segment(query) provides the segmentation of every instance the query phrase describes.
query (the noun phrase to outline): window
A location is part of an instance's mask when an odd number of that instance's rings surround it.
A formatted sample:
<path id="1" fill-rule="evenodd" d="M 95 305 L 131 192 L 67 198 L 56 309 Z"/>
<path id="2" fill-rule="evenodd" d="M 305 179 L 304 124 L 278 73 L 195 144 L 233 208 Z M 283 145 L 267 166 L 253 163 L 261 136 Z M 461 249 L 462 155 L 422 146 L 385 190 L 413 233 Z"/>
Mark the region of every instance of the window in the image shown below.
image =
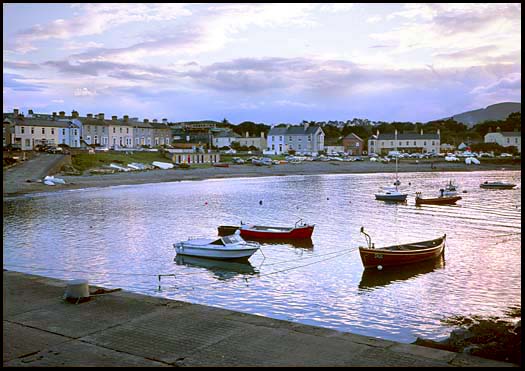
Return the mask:
<path id="1" fill-rule="evenodd" d="M 282 141 L 283 139 L 282 135 L 281 137 L 280 135 L 279 140 Z"/>
<path id="2" fill-rule="evenodd" d="M 403 145 L 402 144 L 401 140 L 399 143 L 399 146 Z"/>
<path id="3" fill-rule="evenodd" d="M 292 136 L 289 136 L 289 141 L 292 141 L 293 140 Z"/>
<path id="4" fill-rule="evenodd" d="M 117 128 L 113 127 L 113 133 L 116 133 L 116 129 Z"/>
<path id="5" fill-rule="evenodd" d="M 392 142 L 391 140 L 390 145 L 393 146 L 394 144 L 393 140 Z"/>
<path id="6" fill-rule="evenodd" d="M 435 145 L 435 141 L 432 141 L 432 145 L 434 146 Z"/>
<path id="7" fill-rule="evenodd" d="M 51 134 L 54 135 L 54 128 L 51 128 Z"/>
<path id="8" fill-rule="evenodd" d="M 77 136 L 78 134 L 78 133 L 77 129 L 74 129 L 74 135 Z"/>
<path id="9" fill-rule="evenodd" d="M 90 145 L 91 143 L 91 136 L 87 136 L 86 139 L 86 140 Z"/>
<path id="10" fill-rule="evenodd" d="M 309 135 L 308 138 L 308 142 L 311 142 L 311 135 Z"/>
<path id="11" fill-rule="evenodd" d="M 34 134 L 34 127 L 31 127 L 31 134 Z"/>
<path id="12" fill-rule="evenodd" d="M 66 129 L 62 129 L 62 135 L 65 136 L 66 134 Z"/>
<path id="13" fill-rule="evenodd" d="M 270 149 L 275 150 L 275 146 L 276 145 L 272 144 L 272 148 Z"/>
<path id="14" fill-rule="evenodd" d="M 97 144 L 98 144 L 98 137 L 96 134 L 94 137 L 94 143 Z"/>
<path id="15" fill-rule="evenodd" d="M 301 142 L 302 140 L 302 138 L 300 137 L 298 137 L 298 141 Z"/>
<path id="16" fill-rule="evenodd" d="M 409 145 L 409 141 L 406 141 L 406 145 L 408 146 Z"/>
<path id="17" fill-rule="evenodd" d="M 165 144 L 168 145 L 169 145 L 170 138 L 168 137 L 166 137 L 165 140 Z"/>
<path id="18" fill-rule="evenodd" d="M 102 127 L 102 133 L 106 132 L 105 131 L 105 127 Z"/>
<path id="19" fill-rule="evenodd" d="M 424 146 L 428 145 L 427 144 L 426 140 L 425 142 L 424 140 Z"/>
<path id="20" fill-rule="evenodd" d="M 108 138 L 107 137 L 103 137 L 102 139 L 103 145 L 107 145 L 108 143 Z"/>
<path id="21" fill-rule="evenodd" d="M 31 142 L 30 143 L 30 139 L 25 139 L 25 143 L 26 147 L 29 147 Z"/>
<path id="22" fill-rule="evenodd" d="M 515 143 L 518 143 L 518 138 L 515 138 Z"/>
<path id="23" fill-rule="evenodd" d="M 301 144 L 299 144 L 298 147 L 299 150 L 301 150 Z"/>
<path id="24" fill-rule="evenodd" d="M 507 138 L 507 143 L 510 143 L 510 138 Z"/>
<path id="25" fill-rule="evenodd" d="M 374 145 L 374 141 L 372 141 L 374 140 L 370 141 L 370 145 L 373 146 Z"/>
<path id="26" fill-rule="evenodd" d="M 414 140 L 414 146 L 418 145 L 417 144 L 416 140 L 415 142 Z"/>
<path id="27" fill-rule="evenodd" d="M 42 128 L 42 134 L 45 134 L 45 128 Z"/>
<path id="28" fill-rule="evenodd" d="M 120 133 L 122 133 L 122 128 L 122 127 L 118 129 L 120 129 Z"/>
<path id="29" fill-rule="evenodd" d="M 129 134 L 129 128 L 126 128 L 126 133 Z"/>

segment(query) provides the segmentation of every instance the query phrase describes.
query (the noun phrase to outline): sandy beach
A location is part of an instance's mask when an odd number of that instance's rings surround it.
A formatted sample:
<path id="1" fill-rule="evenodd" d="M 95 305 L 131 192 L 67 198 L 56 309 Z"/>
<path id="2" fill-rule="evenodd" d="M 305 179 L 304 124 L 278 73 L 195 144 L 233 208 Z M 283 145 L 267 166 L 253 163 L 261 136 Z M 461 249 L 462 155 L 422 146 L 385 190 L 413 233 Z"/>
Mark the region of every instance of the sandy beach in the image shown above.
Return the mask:
<path id="1" fill-rule="evenodd" d="M 32 179 L 32 182 L 11 179 L 4 172 L 3 183 L 3 196 L 10 196 L 30 193 L 49 192 L 72 189 L 153 183 L 224 178 L 300 175 L 334 174 L 369 173 L 390 173 L 395 172 L 395 163 L 379 163 L 367 161 L 360 162 L 305 162 L 298 164 L 290 164 L 274 165 L 270 167 L 247 165 L 231 165 L 227 168 L 217 167 L 206 167 L 185 169 L 155 170 L 98 175 L 68 176 L 56 174 L 66 181 L 66 185 L 47 186 Z M 439 162 L 432 168 L 430 162 L 421 162 L 417 163 L 413 162 L 401 162 L 398 167 L 399 172 L 485 171 L 500 170 L 521 170 L 521 164 L 493 164 L 467 165 L 463 162 L 459 163 Z"/>

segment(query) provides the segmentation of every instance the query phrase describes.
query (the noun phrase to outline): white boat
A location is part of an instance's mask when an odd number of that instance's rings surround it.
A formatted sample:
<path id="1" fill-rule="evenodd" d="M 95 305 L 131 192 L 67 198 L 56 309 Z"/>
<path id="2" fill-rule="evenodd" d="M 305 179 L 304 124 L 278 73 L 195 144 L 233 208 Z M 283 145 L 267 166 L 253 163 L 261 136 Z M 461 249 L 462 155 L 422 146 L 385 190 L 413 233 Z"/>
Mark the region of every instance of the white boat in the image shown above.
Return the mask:
<path id="1" fill-rule="evenodd" d="M 458 195 L 458 187 L 450 180 L 449 182 L 444 189 L 440 190 L 440 195 L 443 196 L 454 196 Z"/>
<path id="2" fill-rule="evenodd" d="M 173 244 L 177 254 L 217 259 L 247 259 L 253 255 L 260 247 L 260 244 L 256 242 L 246 242 L 237 234 L 226 236 L 216 238 L 202 238 L 190 239 Z"/>
<path id="3" fill-rule="evenodd" d="M 66 184 L 63 178 L 56 178 L 53 176 L 46 176 L 44 179 L 44 184 L 48 185 L 65 184 Z M 50 184 L 51 183 L 53 184 Z"/>
<path id="4" fill-rule="evenodd" d="M 112 163 L 108 166 L 121 172 L 126 172 L 131 171 L 131 169 Z"/>
<path id="5" fill-rule="evenodd" d="M 155 161 L 151 163 L 153 164 L 152 165 L 161 169 L 170 169 L 174 168 L 174 164 L 170 163 Z"/>
<path id="6" fill-rule="evenodd" d="M 393 186 L 387 186 L 383 187 L 382 191 L 378 193 L 375 194 L 375 196 L 376 200 L 389 201 L 402 202 L 406 201 L 408 194 L 400 192 L 397 186 L 395 185 Z"/>

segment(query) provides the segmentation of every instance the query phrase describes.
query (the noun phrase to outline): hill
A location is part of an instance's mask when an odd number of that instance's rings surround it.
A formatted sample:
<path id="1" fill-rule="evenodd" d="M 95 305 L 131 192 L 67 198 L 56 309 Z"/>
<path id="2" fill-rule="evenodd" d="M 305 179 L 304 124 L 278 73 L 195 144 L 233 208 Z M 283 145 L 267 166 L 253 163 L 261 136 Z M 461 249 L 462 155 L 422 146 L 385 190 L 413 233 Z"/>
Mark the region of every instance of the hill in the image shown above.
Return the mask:
<path id="1" fill-rule="evenodd" d="M 451 116 L 455 121 L 460 122 L 470 127 L 478 123 L 488 120 L 505 120 L 510 113 L 517 112 L 521 112 L 521 103 L 511 102 L 505 102 L 488 106 L 484 109 L 481 109 L 469 111 Z"/>

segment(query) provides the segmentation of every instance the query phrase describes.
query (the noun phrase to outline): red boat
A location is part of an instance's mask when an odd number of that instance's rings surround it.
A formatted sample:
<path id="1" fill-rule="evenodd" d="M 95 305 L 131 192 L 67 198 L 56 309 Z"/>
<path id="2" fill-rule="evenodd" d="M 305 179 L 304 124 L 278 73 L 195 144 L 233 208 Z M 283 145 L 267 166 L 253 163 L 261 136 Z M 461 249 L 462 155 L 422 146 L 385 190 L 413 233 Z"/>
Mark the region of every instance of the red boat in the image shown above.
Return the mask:
<path id="1" fill-rule="evenodd" d="M 257 239 L 307 239 L 311 237 L 315 225 L 311 225 L 304 223 L 301 218 L 300 220 L 296 222 L 294 227 L 281 227 L 265 226 L 245 224 L 241 224 L 240 229 L 241 237 L 248 239 L 252 238 Z"/>
<path id="2" fill-rule="evenodd" d="M 416 195 L 415 201 L 416 205 L 426 204 L 443 205 L 448 205 L 455 204 L 457 201 L 462 199 L 462 197 L 458 196 L 443 196 L 432 198 L 422 198 L 420 192 L 417 192 Z"/>
<path id="3" fill-rule="evenodd" d="M 371 241 L 370 236 L 364 232 L 362 227 L 361 232 L 367 237 L 368 243 L 368 247 L 359 247 L 360 256 L 365 269 L 376 268 L 381 269 L 384 267 L 416 263 L 433 259 L 440 257 L 444 252 L 446 235 L 433 240 L 424 241 L 378 248 L 375 248 Z"/>

